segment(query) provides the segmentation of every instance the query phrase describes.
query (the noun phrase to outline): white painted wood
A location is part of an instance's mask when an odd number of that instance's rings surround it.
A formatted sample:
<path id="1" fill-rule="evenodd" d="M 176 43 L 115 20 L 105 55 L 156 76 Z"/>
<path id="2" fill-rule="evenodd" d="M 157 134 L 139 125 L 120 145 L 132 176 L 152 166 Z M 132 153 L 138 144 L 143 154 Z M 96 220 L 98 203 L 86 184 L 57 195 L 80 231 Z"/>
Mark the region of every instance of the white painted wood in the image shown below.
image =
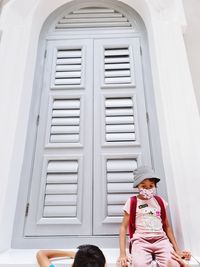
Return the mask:
<path id="1" fill-rule="evenodd" d="M 72 205 L 76 206 L 77 202 L 77 196 L 75 195 L 63 194 L 65 195 L 59 195 L 55 194 L 57 195 L 46 195 L 45 198 L 45 206 L 67 206 Z"/>
<path id="2" fill-rule="evenodd" d="M 124 205 L 125 202 L 126 204 L 127 199 L 132 195 L 132 191 L 131 194 L 108 194 L 107 199 L 108 206 L 109 205 L 120 205 L 118 204 Z"/>
<path id="3" fill-rule="evenodd" d="M 79 134 L 75 135 L 68 134 L 66 135 L 67 134 L 63 135 L 59 134 L 60 135 L 51 135 L 50 142 L 53 143 L 78 143 L 79 141 Z"/>
<path id="4" fill-rule="evenodd" d="M 110 63 L 114 63 L 118 64 L 119 67 L 122 68 L 120 67 L 130 68 L 130 64 L 126 64 L 126 63 L 130 63 L 130 58 L 128 57 L 120 57 L 120 61 L 119 58 L 115 57 L 108 57 L 110 58 L 105 57 L 104 60 L 106 69 L 112 69 L 113 65 L 113 64 Z"/>
<path id="5" fill-rule="evenodd" d="M 94 115 L 95 123 L 94 142 L 95 152 L 94 179 L 94 207 L 100 205 L 98 209 L 94 208 L 94 233 L 99 235 L 104 234 L 118 234 L 118 224 L 121 220 L 123 213 L 123 206 L 126 200 L 132 195 L 137 193 L 137 190 L 133 189 L 133 170 L 137 168 L 141 163 L 151 165 L 149 141 L 147 126 L 141 63 L 140 46 L 139 39 L 135 38 L 130 38 L 122 39 L 118 38 L 117 41 L 112 39 L 96 40 L 95 43 L 96 50 L 95 57 L 95 74 L 94 79 L 95 83 L 94 100 L 95 106 Z"/>
<path id="6" fill-rule="evenodd" d="M 80 78 L 81 76 L 81 72 L 77 71 L 75 72 L 71 72 L 73 71 L 67 72 L 62 71 L 60 72 L 56 72 L 55 77 L 58 78 L 78 78 L 76 77 Z"/>
<path id="7" fill-rule="evenodd" d="M 81 58 L 57 58 L 56 62 L 57 66 L 56 64 L 56 69 L 60 70 L 59 69 L 60 66 L 61 68 L 63 64 L 65 66 L 63 67 L 69 68 L 70 68 L 70 69 L 74 67 L 74 64 L 79 64 L 78 67 L 78 69 L 81 69 Z M 65 65 L 70 65 L 68 66 Z"/>
<path id="8" fill-rule="evenodd" d="M 66 172 L 64 173 L 48 173 L 47 176 L 47 184 L 49 183 L 53 184 L 51 183 L 60 183 L 58 184 L 65 183 L 77 183 L 78 179 L 78 177 L 77 172 L 74 173 L 70 172 L 66 173 Z"/>
<path id="9" fill-rule="evenodd" d="M 121 23 L 115 22 L 103 22 L 99 23 L 92 23 L 92 25 L 91 25 L 88 23 L 79 23 L 71 24 L 73 23 L 67 24 L 58 24 L 56 27 L 56 29 L 61 29 L 78 28 L 93 28 L 93 27 L 95 28 L 100 27 L 98 28 L 111 27 L 130 27 L 130 23 L 128 22 L 119 22 Z"/>
<path id="10" fill-rule="evenodd" d="M 61 66 L 61 63 L 56 65 L 56 71 L 59 71 L 57 72 L 62 71 L 81 71 L 81 66 L 80 64 L 78 65 L 74 65 L 71 63 L 75 63 L 74 62 L 75 61 L 70 62 L 71 64 L 71 65 L 66 65 L 62 64 Z M 59 63 L 59 61 L 56 62 Z M 82 61 L 78 62 L 80 63 Z"/>
<path id="11" fill-rule="evenodd" d="M 107 162 L 107 168 L 108 172 L 116 171 L 116 172 L 118 171 L 122 172 L 123 171 L 127 171 L 125 172 L 129 171 L 133 172 L 134 169 L 138 167 L 137 166 L 136 162 L 131 159 L 123 159 L 123 156 L 122 159 L 108 159 Z"/>
<path id="12" fill-rule="evenodd" d="M 66 134 L 74 133 L 79 134 L 80 128 L 79 126 L 52 126 L 51 129 L 51 133 L 53 134 L 57 134 L 68 133 Z"/>
<path id="13" fill-rule="evenodd" d="M 77 79 L 73 78 L 75 79 L 55 79 L 55 83 L 56 87 L 58 85 L 64 85 L 62 86 L 69 85 L 80 85 L 81 81 L 81 79 Z"/>
<path id="14" fill-rule="evenodd" d="M 133 182 L 133 172 L 131 171 L 129 172 L 107 172 L 107 181 L 110 182 L 116 182 L 120 183 L 121 181 L 121 183 L 126 182 L 124 183 L 129 182 Z M 136 167 L 135 165 L 134 167 Z"/>
<path id="15" fill-rule="evenodd" d="M 117 27 L 130 28 L 132 27 L 132 23 L 123 15 L 117 11 L 111 9 L 105 8 L 101 9 L 101 8 L 92 7 L 90 8 L 81 8 L 63 16 L 58 22 L 55 27 L 55 31 L 62 30 L 72 29 L 91 28 L 112 28 L 110 29 Z"/>
<path id="16" fill-rule="evenodd" d="M 60 135 L 51 135 L 50 142 L 53 143 L 78 143 L 79 141 L 79 137 L 78 133 L 77 135 L 66 134 L 68 135 L 65 134 L 65 135 L 58 134 Z"/>
<path id="17" fill-rule="evenodd" d="M 102 22 L 102 18 L 95 18 L 97 17 L 91 18 L 73 18 L 69 17 L 71 18 L 66 19 L 68 18 L 63 19 L 59 21 L 59 24 L 65 24 L 82 23 L 91 23 Z M 104 16 L 104 21 L 109 22 L 126 22 L 127 20 L 126 18 L 118 17 L 120 18 L 116 17 L 112 18 L 109 17 L 105 18 Z"/>
<path id="18" fill-rule="evenodd" d="M 134 132 L 134 127 L 133 123 L 132 125 L 130 124 L 120 125 L 116 124 L 118 125 L 106 125 L 106 132 L 109 133 L 118 133 L 122 132 L 120 133 Z"/>
<path id="19" fill-rule="evenodd" d="M 125 70 L 121 71 L 117 70 L 119 71 L 105 71 L 105 75 L 106 79 L 108 77 L 130 77 L 130 70 Z M 118 69 L 116 65 L 113 69 Z"/>
<path id="20" fill-rule="evenodd" d="M 104 8 L 99 8 L 101 7 L 97 8 L 92 7 L 90 8 L 82 8 L 79 10 L 74 10 L 73 13 L 76 14 L 81 14 L 96 13 L 114 13 L 115 11 L 114 9 Z"/>
<path id="21" fill-rule="evenodd" d="M 54 55 L 55 57 L 54 62 L 55 60 L 55 74 L 53 71 L 53 78 L 52 78 L 54 87 L 55 86 L 59 86 L 76 85 L 81 85 L 82 73 L 82 49 L 77 47 L 78 48 L 59 48 L 55 51 Z M 76 64 L 75 66 L 73 65 Z"/>
<path id="22" fill-rule="evenodd" d="M 120 57 L 125 55 L 128 56 L 129 56 L 129 53 L 128 48 L 120 49 L 122 48 L 116 49 L 114 49 L 108 48 L 104 50 L 104 54 L 105 58 L 107 55 L 107 57 L 112 56 L 120 56 Z M 118 59 L 119 61 L 120 63 L 120 58 Z"/>
<path id="23" fill-rule="evenodd" d="M 66 41 L 70 45 L 64 45 L 65 41 L 49 41 L 47 49 L 46 76 L 45 85 L 47 86 L 41 98 L 41 120 L 38 131 L 43 127 L 43 134 L 45 130 L 45 117 L 47 122 L 46 143 L 38 149 L 43 157 L 42 163 L 37 162 L 41 172 L 39 176 L 41 180 L 40 196 L 37 202 L 30 205 L 30 214 L 27 219 L 25 232 L 27 236 L 32 235 L 40 236 L 44 235 L 68 235 L 73 230 L 74 235 L 81 233 L 88 235 L 92 233 L 100 235 L 118 233 L 118 223 L 122 212 L 122 200 L 116 203 L 116 198 L 111 198 L 116 194 L 122 194 L 126 198 L 133 192 L 132 187 L 131 174 L 140 162 L 141 150 L 134 150 L 138 152 L 133 154 L 129 148 L 134 149 L 134 141 L 138 145 L 140 140 L 137 130 L 137 111 L 136 106 L 135 79 L 137 64 L 135 64 L 133 39 L 128 40 L 119 39 L 119 44 L 109 40 L 101 40 L 105 45 L 101 51 L 97 44 L 100 40 L 95 40 L 92 47 L 92 41 L 85 41 L 84 45 L 70 41 Z M 96 22 L 92 19 L 88 20 L 75 20 L 67 26 L 68 20 L 56 27 L 84 27 L 92 23 L 92 27 L 129 25 L 124 19 L 119 22 L 110 18 L 106 23 L 105 18 Z M 92 137 L 92 131 L 102 133 L 103 140 L 98 140 L 97 144 L 112 145 L 108 150 L 109 154 L 105 157 L 103 162 L 97 156 L 98 149 Z M 98 224 L 102 224 L 105 218 L 108 223 L 103 226 L 97 226 L 95 209 L 99 210 L 99 205 L 106 213 L 103 219 L 100 209 Z M 99 195 L 92 191 L 93 185 L 99 187 L 99 194 L 103 189 L 104 205 L 100 205 L 101 199 L 95 200 Z M 100 186 L 101 172 L 95 177 L 95 174 L 103 163 L 104 181 Z M 118 93 L 118 85 L 126 86 L 126 84 L 131 85 L 125 93 Z M 108 86 L 110 94 L 103 93 L 101 85 Z M 95 54 L 99 55 L 99 50 L 101 54 L 97 61 L 90 58 Z M 87 194 L 83 196 L 83 187 L 87 185 Z M 90 106 L 84 105 L 83 99 L 89 100 Z M 101 108 L 96 112 L 90 112 L 101 104 Z M 94 198 L 93 215 L 90 209 L 93 202 L 92 193 Z M 89 84 L 90 93 L 85 85 L 86 79 Z M 32 203 L 34 198 L 34 187 L 31 193 Z M 116 158 L 118 146 L 122 149 Z M 43 137 L 41 132 L 40 138 L 38 142 L 42 143 Z M 65 224 L 69 226 L 66 233 L 64 233 Z M 70 151 L 64 149 L 70 143 Z M 94 146 L 93 155 L 91 151 L 92 141 Z M 85 176 L 89 173 L 87 180 L 91 183 L 86 183 Z M 101 66 L 101 71 L 97 71 L 97 65 Z M 47 103 L 43 105 L 43 99 L 48 99 Z M 81 134 L 85 137 L 84 142 L 81 141 Z M 72 145 L 76 143 L 78 145 L 75 150 Z M 93 124 L 92 116 L 95 123 L 99 122 L 98 126 Z M 94 78 L 91 69 L 94 65 Z M 86 202 L 89 207 L 89 213 L 86 209 Z M 103 148 L 98 155 L 103 155 Z M 68 180 L 67 176 L 75 174 Z M 90 136 L 86 130 L 90 128 Z M 91 157 L 94 158 L 95 163 L 92 162 Z M 96 73 L 100 74 L 97 79 Z M 91 174 L 94 168 L 94 175 Z M 83 148 L 79 147 L 82 143 Z"/>
<path id="24" fill-rule="evenodd" d="M 64 50 L 58 50 L 57 55 L 57 59 L 64 58 L 66 58 L 70 61 L 68 62 L 71 63 L 70 60 L 70 58 L 81 58 L 82 55 L 81 52 L 80 48 L 77 52 L 74 48 L 74 50 L 72 49 L 68 49 Z"/>
<path id="25" fill-rule="evenodd" d="M 125 116 L 121 117 L 106 117 L 106 124 L 133 124 L 134 122 L 133 116 Z"/>
<path id="26" fill-rule="evenodd" d="M 131 99 L 129 98 L 120 97 L 116 98 L 112 97 L 114 98 L 109 97 L 111 98 L 107 98 L 105 102 L 107 108 L 108 107 L 129 107 L 133 108 L 133 103 Z"/>
<path id="27" fill-rule="evenodd" d="M 107 187 L 108 193 L 119 193 L 119 194 L 123 192 L 124 193 L 129 193 L 131 194 L 133 190 L 131 185 L 133 184 L 131 183 L 108 183 Z"/>
<path id="28" fill-rule="evenodd" d="M 116 108 L 112 109 L 107 109 L 105 110 L 106 116 L 114 116 L 125 115 L 129 116 L 133 115 L 133 108 L 127 108 L 123 109 L 114 107 Z"/>
<path id="29" fill-rule="evenodd" d="M 52 173 L 56 172 L 54 173 L 61 172 L 65 172 L 69 173 L 67 172 L 77 173 L 78 171 L 78 162 L 76 161 L 68 161 L 62 160 L 58 160 L 56 161 L 51 161 L 48 163 L 47 172 L 49 173 L 54 172 Z"/>
<path id="30" fill-rule="evenodd" d="M 124 58 L 120 58 L 120 62 L 119 64 L 119 59 L 118 61 L 116 58 L 112 58 L 108 59 L 106 58 L 105 60 L 106 65 L 105 63 L 105 68 L 106 70 L 115 69 L 119 70 L 120 69 L 130 69 L 130 64 L 125 64 L 127 63 L 121 64 L 120 65 L 120 63 L 124 62 L 129 62 L 129 59 Z M 116 63 L 114 64 L 109 64 L 110 63 Z M 108 62 L 108 64 L 107 64 L 106 62 Z"/>
<path id="31" fill-rule="evenodd" d="M 123 214 L 123 206 L 125 205 L 108 205 L 108 216 L 112 217 L 113 216 L 121 216 L 122 218 Z"/>
<path id="32" fill-rule="evenodd" d="M 87 190 L 87 184 L 92 184 L 92 169 L 90 165 L 92 157 L 92 139 L 90 138 L 92 131 L 92 85 L 91 80 L 87 78 L 92 72 L 92 42 L 89 40 L 81 40 L 78 45 L 72 40 L 68 41 L 49 41 L 47 45 L 47 52 L 45 65 L 43 89 L 42 91 L 35 157 L 34 162 L 30 195 L 29 206 L 29 210 L 25 226 L 25 236 L 50 236 L 77 234 L 90 235 L 92 230 L 92 204 L 91 200 L 92 196 L 91 190 L 85 194 Z M 79 88 L 74 86 L 74 84 L 78 84 Z M 88 135 L 84 135 L 87 129 Z M 59 88 L 58 84 L 64 85 Z M 70 87 L 70 94 L 67 92 Z M 85 56 L 87 50 L 87 59 Z"/>
<path id="33" fill-rule="evenodd" d="M 55 99 L 53 103 L 53 108 L 56 109 L 66 109 L 64 108 L 71 109 L 75 109 L 80 108 L 80 100 L 78 99 L 64 99 L 60 98 L 62 99 Z"/>
<path id="34" fill-rule="evenodd" d="M 46 187 L 46 194 L 55 194 L 57 195 L 66 193 L 67 194 L 76 194 L 77 192 L 77 184 L 47 184 Z"/>
<path id="35" fill-rule="evenodd" d="M 60 20 L 59 23 L 66 19 L 70 19 L 85 18 L 106 18 L 104 17 L 109 18 L 122 18 L 123 16 L 122 14 L 118 13 L 107 12 L 99 13 L 101 12 L 91 13 L 79 13 L 78 17 L 77 15 L 74 11 L 73 13 L 67 15 L 63 17 L 64 18 Z"/>
<path id="36" fill-rule="evenodd" d="M 80 137 L 79 133 L 80 129 L 80 118 L 81 114 L 80 109 L 80 99 L 54 99 L 52 109 L 52 115 L 50 133 L 50 137 L 49 142 L 52 143 L 77 143 L 80 141 Z"/>
<path id="37" fill-rule="evenodd" d="M 45 206 L 44 211 L 44 215 L 42 216 L 50 218 L 60 217 L 58 218 L 65 217 L 76 217 L 76 206 L 67 206 L 67 208 L 62 206 Z"/>
<path id="38" fill-rule="evenodd" d="M 62 110 L 53 110 L 52 115 L 52 117 L 79 117 L 80 115 L 80 109 L 76 110 L 68 110 L 64 109 Z"/>
<path id="39" fill-rule="evenodd" d="M 52 125 L 79 125 L 80 121 L 80 119 L 78 118 L 53 118 L 52 121 Z"/>
<path id="40" fill-rule="evenodd" d="M 135 135 L 134 133 L 118 133 L 108 134 L 107 132 L 106 137 L 106 141 L 109 142 L 109 141 L 112 142 L 118 142 L 123 141 L 121 142 L 128 141 L 134 141 L 136 140 Z"/>
<path id="41" fill-rule="evenodd" d="M 122 77 L 120 78 L 113 78 L 115 79 L 111 78 L 105 78 L 105 84 L 114 84 L 112 83 L 119 84 L 124 84 L 131 83 L 131 78 L 129 77 Z"/>

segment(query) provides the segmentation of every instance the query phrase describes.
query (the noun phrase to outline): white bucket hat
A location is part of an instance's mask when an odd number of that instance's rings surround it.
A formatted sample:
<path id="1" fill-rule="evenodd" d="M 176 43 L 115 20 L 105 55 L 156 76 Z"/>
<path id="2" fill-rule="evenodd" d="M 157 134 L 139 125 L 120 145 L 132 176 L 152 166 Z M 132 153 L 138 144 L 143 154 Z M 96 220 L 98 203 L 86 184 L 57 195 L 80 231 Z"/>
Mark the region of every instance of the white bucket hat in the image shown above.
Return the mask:
<path id="1" fill-rule="evenodd" d="M 143 180 L 148 179 L 155 179 L 156 183 L 160 181 L 160 179 L 150 167 L 146 166 L 141 166 L 139 167 L 133 171 L 134 177 L 133 187 L 136 188 Z"/>

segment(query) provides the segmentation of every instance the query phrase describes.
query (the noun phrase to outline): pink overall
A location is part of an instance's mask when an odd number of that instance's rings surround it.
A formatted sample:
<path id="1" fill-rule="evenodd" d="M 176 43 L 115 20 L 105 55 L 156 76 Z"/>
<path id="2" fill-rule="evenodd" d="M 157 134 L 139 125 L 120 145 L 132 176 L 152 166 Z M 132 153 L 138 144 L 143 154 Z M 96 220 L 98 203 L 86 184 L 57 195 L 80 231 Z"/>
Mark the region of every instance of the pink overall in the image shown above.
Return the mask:
<path id="1" fill-rule="evenodd" d="M 136 230 L 131 241 L 132 241 L 132 245 L 131 256 L 132 260 L 130 266 L 135 267 L 148 267 L 152 266 L 152 261 L 155 261 L 157 267 L 167 267 L 167 263 L 170 261 L 171 266 L 176 267 L 180 266 L 178 262 L 171 259 L 171 251 L 173 251 L 173 247 L 168 238 L 163 230 L 162 225 L 162 221 L 160 217 L 160 207 L 155 198 L 152 198 L 148 200 L 137 200 L 136 217 Z M 130 198 L 126 203 L 123 210 L 130 214 Z M 163 200 L 166 206 L 168 204 Z"/>
<path id="2" fill-rule="evenodd" d="M 139 237 L 139 235 L 133 239 L 131 257 L 132 255 L 132 261 L 131 266 L 134 267 L 144 267 L 151 266 L 153 258 L 152 257 L 154 256 L 155 261 L 159 267 L 166 267 L 167 265 L 167 261 L 168 263 L 170 259 L 171 266 L 177 267 L 180 266 L 178 262 L 171 259 L 170 251 L 174 250 L 173 249 L 171 244 L 166 236 L 162 236 L 157 238 L 147 238 Z"/>

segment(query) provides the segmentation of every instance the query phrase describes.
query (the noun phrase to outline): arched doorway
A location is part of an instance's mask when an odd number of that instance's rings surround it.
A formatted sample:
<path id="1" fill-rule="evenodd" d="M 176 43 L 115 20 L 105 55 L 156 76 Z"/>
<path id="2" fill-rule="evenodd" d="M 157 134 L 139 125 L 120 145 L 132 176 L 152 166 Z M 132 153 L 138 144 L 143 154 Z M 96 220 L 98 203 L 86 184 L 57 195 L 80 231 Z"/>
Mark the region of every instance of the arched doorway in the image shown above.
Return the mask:
<path id="1" fill-rule="evenodd" d="M 24 231 L 25 238 L 38 237 L 42 238 L 55 237 L 67 237 L 78 240 L 90 237 L 98 238 L 117 236 L 119 224 L 121 220 L 123 203 L 133 192 L 132 188 L 133 170 L 142 163 L 152 165 L 148 127 L 148 118 L 146 109 L 142 63 L 142 41 L 144 34 L 137 15 L 131 11 L 127 12 L 123 5 L 115 6 L 111 0 L 96 6 L 93 1 L 76 5 L 72 5 L 59 15 L 49 29 L 45 36 L 44 63 L 44 71 L 35 79 L 42 79 L 41 92 L 34 101 L 38 101 L 39 104 L 36 129 L 36 142 L 32 164 L 31 180 L 26 213 Z"/>

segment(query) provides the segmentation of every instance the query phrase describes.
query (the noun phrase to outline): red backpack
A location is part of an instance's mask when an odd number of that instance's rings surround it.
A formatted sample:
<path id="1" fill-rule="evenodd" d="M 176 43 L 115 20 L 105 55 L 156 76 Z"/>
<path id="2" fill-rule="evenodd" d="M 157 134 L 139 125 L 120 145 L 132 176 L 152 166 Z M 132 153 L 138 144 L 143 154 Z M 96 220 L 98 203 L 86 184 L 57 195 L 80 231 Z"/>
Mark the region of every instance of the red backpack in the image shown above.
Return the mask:
<path id="1" fill-rule="evenodd" d="M 136 228 L 135 222 L 136 218 L 137 199 L 137 197 L 136 196 L 132 196 L 130 202 L 130 208 L 129 225 L 129 237 L 131 241 L 131 237 L 132 238 Z M 162 198 L 156 195 L 154 197 L 157 201 L 161 209 L 161 217 L 163 225 L 163 229 L 166 233 L 166 226 L 167 228 L 166 221 L 166 211 Z M 129 242 L 129 251 L 131 254 L 132 243 L 133 242 Z"/>

